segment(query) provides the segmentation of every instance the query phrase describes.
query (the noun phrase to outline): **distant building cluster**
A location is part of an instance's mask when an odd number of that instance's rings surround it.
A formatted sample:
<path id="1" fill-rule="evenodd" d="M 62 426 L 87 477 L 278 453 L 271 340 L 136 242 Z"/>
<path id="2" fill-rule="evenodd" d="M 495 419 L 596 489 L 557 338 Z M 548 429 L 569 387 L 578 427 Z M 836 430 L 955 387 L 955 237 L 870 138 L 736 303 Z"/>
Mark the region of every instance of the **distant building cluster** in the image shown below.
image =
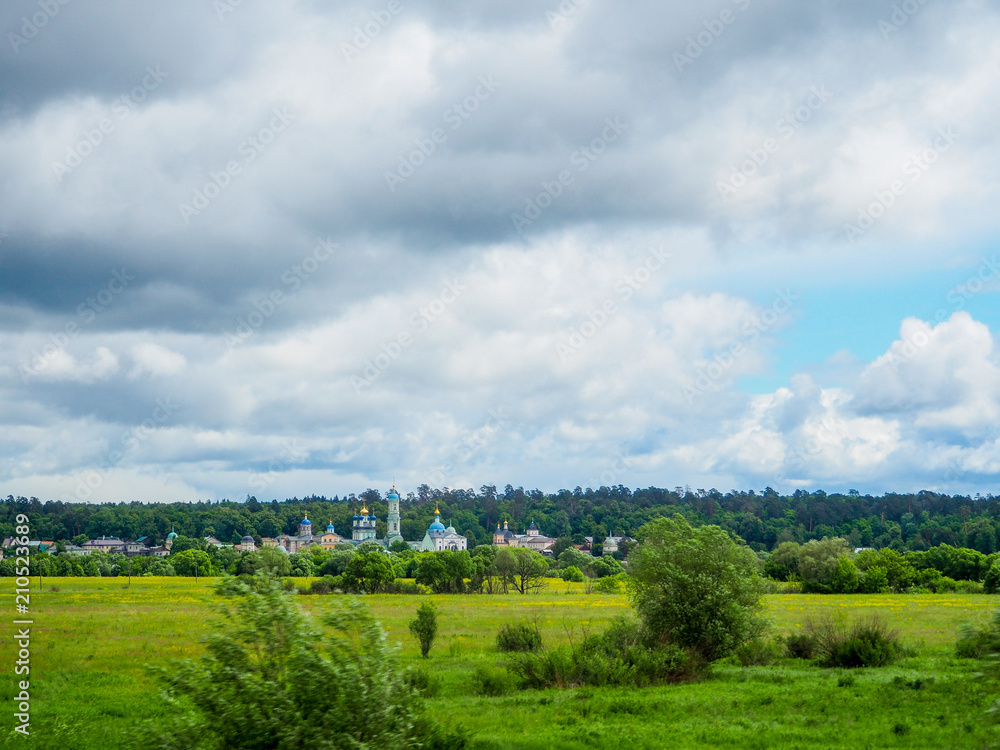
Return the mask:
<path id="1" fill-rule="evenodd" d="M 445 527 L 441 520 L 439 508 L 435 510 L 435 520 L 430 525 L 421 541 L 405 541 L 401 535 L 400 497 L 394 486 L 388 495 L 387 529 L 385 538 L 377 538 L 377 517 L 363 504 L 359 514 L 353 517 L 350 538 L 338 534 L 333 523 L 327 525 L 325 532 L 316 533 L 307 513 L 300 523 L 297 535 L 279 535 L 275 537 L 264 537 L 261 541 L 263 547 L 274 547 L 289 554 L 296 554 L 311 546 L 319 546 L 327 550 L 335 548 L 338 544 L 347 543 L 356 546 L 366 542 L 373 542 L 387 548 L 396 541 L 404 542 L 417 551 L 459 551 L 468 549 L 468 540 L 451 526 Z M 256 551 L 256 545 L 253 537 L 245 536 L 240 546 L 243 551 Z"/>
<path id="2" fill-rule="evenodd" d="M 331 522 L 320 533 L 305 513 L 296 533 L 261 538 L 261 547 L 275 548 L 287 554 L 296 554 L 316 545 L 328 551 L 343 543 L 357 546 L 366 542 L 373 542 L 387 549 L 395 542 L 403 542 L 416 551 L 460 551 L 468 549 L 468 539 L 442 522 L 440 511 L 436 506 L 434 519 L 420 541 L 405 541 L 401 533 L 400 498 L 394 486 L 388 495 L 387 531 L 384 539 L 377 538 L 377 517 L 363 504 L 359 514 L 353 517 L 350 537 L 340 535 Z M 132 557 L 167 557 L 178 534 L 172 528 L 163 545 L 151 545 L 149 537 L 144 536 L 132 541 L 103 536 L 77 545 L 68 544 L 63 547 L 68 554 L 85 556 L 94 552 L 117 553 Z M 543 535 L 533 520 L 524 534 L 513 533 L 506 520 L 498 524 L 491 541 L 498 547 L 524 547 L 550 557 L 557 539 Z M 257 552 L 258 546 L 253 536 L 245 535 L 237 545 L 225 544 L 213 536 L 204 537 L 205 543 L 217 547 L 233 546 L 243 552 Z M 623 543 L 636 540 L 621 536 L 608 536 L 603 543 L 603 554 L 608 555 L 618 551 Z M 45 552 L 56 545 L 51 541 L 30 541 L 28 545 L 32 552 Z M 592 553 L 595 538 L 585 537 L 586 544 L 576 546 L 582 551 Z M 14 538 L 3 539 L 0 554 L 14 543 Z"/>

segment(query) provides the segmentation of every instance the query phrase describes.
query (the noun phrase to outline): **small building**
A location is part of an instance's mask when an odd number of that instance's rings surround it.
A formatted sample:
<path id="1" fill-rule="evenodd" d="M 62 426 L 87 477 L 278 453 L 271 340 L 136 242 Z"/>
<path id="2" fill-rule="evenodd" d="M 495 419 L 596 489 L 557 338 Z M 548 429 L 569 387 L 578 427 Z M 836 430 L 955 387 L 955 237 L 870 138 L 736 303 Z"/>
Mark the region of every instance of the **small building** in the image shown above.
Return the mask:
<path id="1" fill-rule="evenodd" d="M 257 550 L 256 543 L 252 536 L 247 535 L 242 538 L 240 545 L 240 550 L 243 552 L 256 552 Z"/>

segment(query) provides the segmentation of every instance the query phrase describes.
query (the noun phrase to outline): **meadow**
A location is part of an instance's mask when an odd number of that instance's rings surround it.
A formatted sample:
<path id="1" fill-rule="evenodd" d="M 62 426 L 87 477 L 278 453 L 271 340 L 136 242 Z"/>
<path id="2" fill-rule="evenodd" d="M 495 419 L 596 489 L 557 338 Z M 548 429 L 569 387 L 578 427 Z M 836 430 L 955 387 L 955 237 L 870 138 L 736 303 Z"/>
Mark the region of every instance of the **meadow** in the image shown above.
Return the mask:
<path id="1" fill-rule="evenodd" d="M 474 748 L 835 748 L 1000 747 L 1000 732 L 986 713 L 1000 693 L 1000 684 L 975 677 L 979 663 L 954 657 L 953 646 L 960 623 L 987 621 L 999 600 L 986 595 L 871 595 L 865 596 L 773 595 L 766 598 L 776 634 L 796 633 L 810 617 L 840 613 L 850 618 L 878 612 L 901 633 L 912 654 L 891 668 L 861 670 L 829 670 L 791 659 L 763 667 L 718 666 L 702 681 L 642 689 L 594 688 L 514 692 L 500 697 L 477 696 L 472 688 L 476 665 L 496 665 L 501 660 L 493 641 L 502 623 L 536 620 L 547 647 L 578 640 L 629 610 L 625 595 L 586 594 L 583 585 L 553 581 L 549 589 L 527 596 L 446 595 L 436 596 L 382 595 L 363 597 L 398 646 L 401 663 L 421 666 L 433 673 L 437 690 L 427 703 L 439 720 L 469 729 Z M 149 667 L 199 655 L 219 603 L 209 579 L 135 578 L 129 588 L 121 578 L 44 579 L 41 592 L 32 580 L 32 736 L 9 735 L 12 710 L 5 712 L 1 747 L 78 749 L 123 747 L 135 744 L 145 722 L 163 713 Z M 438 606 L 439 635 L 426 661 L 406 628 L 419 603 L 430 598 Z M 15 695 L 10 637 L 2 645 L 2 698 L 9 708 Z M 297 599 L 308 612 L 321 613 L 332 597 L 302 596 Z M 13 593 L 4 595 L 5 606 L 12 607 Z"/>

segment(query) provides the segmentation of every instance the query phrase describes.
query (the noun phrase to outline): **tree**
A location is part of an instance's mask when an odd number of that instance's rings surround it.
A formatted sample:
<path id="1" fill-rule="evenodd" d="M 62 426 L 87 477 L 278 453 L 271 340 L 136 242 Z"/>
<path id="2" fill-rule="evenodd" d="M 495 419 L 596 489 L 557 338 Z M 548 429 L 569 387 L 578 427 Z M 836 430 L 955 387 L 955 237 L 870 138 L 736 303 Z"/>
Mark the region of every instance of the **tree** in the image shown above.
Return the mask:
<path id="1" fill-rule="evenodd" d="M 764 565 L 763 571 L 765 575 L 779 581 L 786 581 L 794 576 L 798 576 L 798 558 L 801 545 L 793 541 L 783 541 L 771 553 Z"/>
<path id="2" fill-rule="evenodd" d="M 859 587 L 860 581 L 857 566 L 846 555 L 842 555 L 837 562 L 837 566 L 831 575 L 830 582 L 830 588 L 832 592 L 841 594 L 854 593 Z"/>
<path id="3" fill-rule="evenodd" d="M 184 536 L 177 536 L 172 543 L 170 550 L 171 556 L 189 550 L 198 550 L 205 551 L 207 548 L 207 543 L 202 539 Z"/>
<path id="4" fill-rule="evenodd" d="M 387 556 L 381 549 L 361 552 L 359 544 L 359 552 L 351 558 L 342 576 L 345 587 L 351 590 L 372 594 L 377 593 L 394 580 L 394 573 L 392 565 Z"/>
<path id="5" fill-rule="evenodd" d="M 275 576 L 287 576 L 292 574 L 292 566 L 288 555 L 275 547 L 265 547 L 255 552 L 244 553 L 237 566 L 240 573 L 252 575 L 261 572 Z"/>
<path id="6" fill-rule="evenodd" d="M 211 561 L 209 555 L 205 552 L 193 549 L 189 549 L 178 554 L 171 554 L 170 561 L 177 575 L 194 577 L 196 575 L 207 576 L 211 574 Z"/>
<path id="7" fill-rule="evenodd" d="M 427 659 L 436 636 L 437 631 L 436 610 L 430 602 L 425 602 L 417 609 L 417 617 L 409 623 L 409 631 L 419 640 L 422 657 Z"/>
<path id="8" fill-rule="evenodd" d="M 504 547 L 499 550 L 494 561 L 494 566 L 504 582 L 505 593 L 511 587 L 522 594 L 544 586 L 544 575 L 548 570 L 548 563 L 542 555 L 530 549 L 519 547 Z"/>
<path id="9" fill-rule="evenodd" d="M 412 550 L 409 544 L 403 540 L 397 539 L 390 544 L 388 548 L 390 552 L 395 553 L 404 553 Z"/>
<path id="10" fill-rule="evenodd" d="M 762 612 L 763 580 L 759 574 L 756 556 L 745 544 L 735 542 L 727 533 L 717 526 L 694 528 L 680 515 L 670 519 L 660 518 L 646 525 L 638 532 L 642 542 L 633 551 L 629 559 L 628 591 L 634 607 L 646 626 L 660 641 L 691 649 L 709 661 L 725 656 L 743 644 L 760 636 L 767 624 Z"/>
<path id="11" fill-rule="evenodd" d="M 420 555 L 416 561 L 415 581 L 429 587 L 436 593 L 462 593 L 465 589 L 464 579 L 473 575 L 475 569 L 468 551 L 437 551 Z"/>
<path id="12" fill-rule="evenodd" d="M 803 590 L 807 592 L 830 593 L 834 574 L 838 570 L 839 558 L 849 556 L 850 549 L 845 539 L 835 537 L 818 540 L 812 540 L 801 546 L 798 553 L 798 570 L 803 583 Z"/>
<path id="13" fill-rule="evenodd" d="M 301 613 L 275 579 L 260 574 L 252 587 L 229 578 L 221 580 L 216 591 L 236 603 L 224 610 L 224 620 L 206 641 L 206 652 L 200 659 L 157 670 L 158 681 L 164 686 L 167 714 L 158 730 L 158 743 L 164 748 L 244 748 L 252 750 L 339 746 L 388 748 L 396 750 L 413 747 L 446 747 L 461 743 L 461 737 L 442 737 L 443 730 L 424 714 L 421 699 L 406 682 L 381 627 L 362 604 L 349 599 L 330 601 L 331 612 L 318 623 Z"/>
<path id="14" fill-rule="evenodd" d="M 573 542 L 571 538 L 566 536 L 564 536 L 557 539 L 552 548 L 552 556 L 558 558 L 562 552 L 573 547 Z"/>
<path id="15" fill-rule="evenodd" d="M 325 575 L 338 576 L 343 574 L 346 569 L 348 564 L 355 554 L 353 546 L 348 549 L 334 549 L 319 570 L 320 575 Z"/>

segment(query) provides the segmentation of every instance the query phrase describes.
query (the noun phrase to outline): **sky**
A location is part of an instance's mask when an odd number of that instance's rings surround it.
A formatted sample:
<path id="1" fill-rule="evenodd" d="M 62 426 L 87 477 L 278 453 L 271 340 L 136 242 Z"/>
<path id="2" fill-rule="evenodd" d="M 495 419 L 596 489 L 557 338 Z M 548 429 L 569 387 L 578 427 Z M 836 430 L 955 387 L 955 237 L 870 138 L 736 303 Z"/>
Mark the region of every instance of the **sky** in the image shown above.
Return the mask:
<path id="1" fill-rule="evenodd" d="M 1000 194 L 1000 2 L 731 0 L 682 2 L 384 0 L 332 2 L 9 0 L 0 11 L 0 493 L 78 502 L 159 501 L 330 496 L 376 488 L 519 486 L 547 490 L 608 485 L 775 490 L 996 492 L 1000 475 Z"/>

